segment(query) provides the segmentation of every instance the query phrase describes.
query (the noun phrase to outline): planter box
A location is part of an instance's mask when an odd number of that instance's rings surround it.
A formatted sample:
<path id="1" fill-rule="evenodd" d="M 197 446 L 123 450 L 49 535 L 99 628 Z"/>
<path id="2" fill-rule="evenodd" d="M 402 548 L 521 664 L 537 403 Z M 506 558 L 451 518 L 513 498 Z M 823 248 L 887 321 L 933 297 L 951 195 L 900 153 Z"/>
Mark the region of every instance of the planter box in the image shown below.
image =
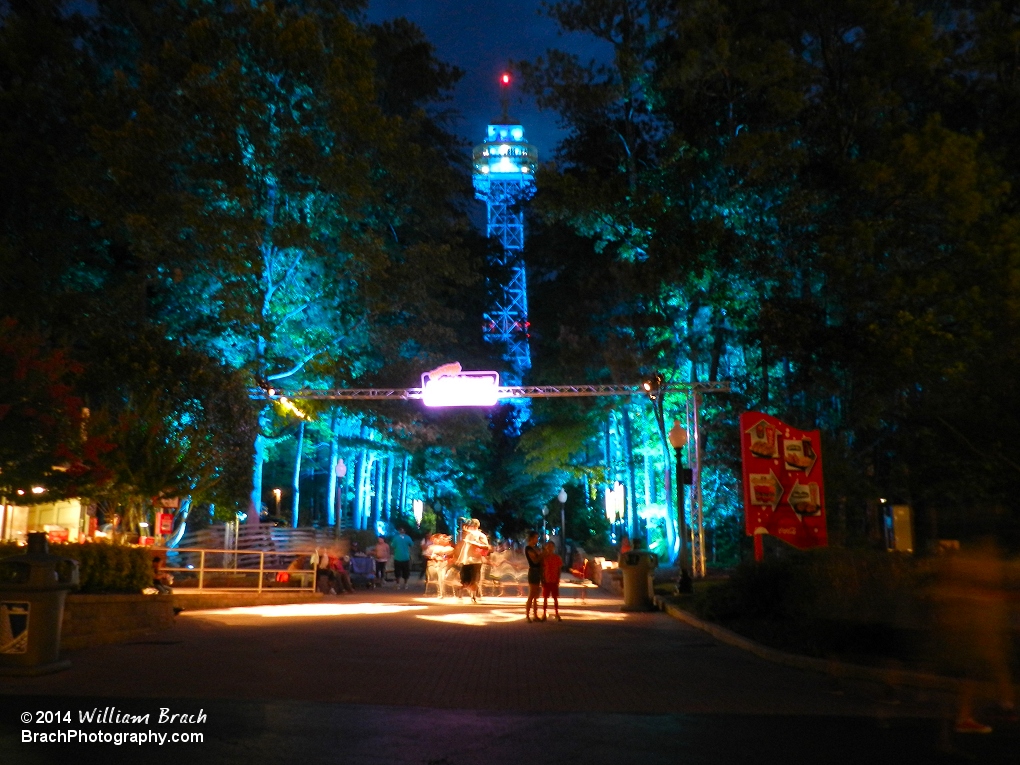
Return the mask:
<path id="1" fill-rule="evenodd" d="M 125 641 L 141 637 L 155 631 L 167 629 L 173 626 L 174 614 L 173 597 L 166 595 L 117 594 L 103 595 L 71 594 L 66 599 L 61 632 L 61 649 L 71 650 L 109 643 Z"/>

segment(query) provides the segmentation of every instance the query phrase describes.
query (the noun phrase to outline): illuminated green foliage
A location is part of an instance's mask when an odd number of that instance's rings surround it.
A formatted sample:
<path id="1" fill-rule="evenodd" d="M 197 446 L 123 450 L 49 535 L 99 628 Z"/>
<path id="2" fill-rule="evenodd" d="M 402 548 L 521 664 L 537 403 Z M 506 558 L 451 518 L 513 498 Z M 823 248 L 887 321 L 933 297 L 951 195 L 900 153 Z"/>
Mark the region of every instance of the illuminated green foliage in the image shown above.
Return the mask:
<path id="1" fill-rule="evenodd" d="M 1012 504 L 1008 488 L 1018 470 L 1016 399 L 1008 377 L 1017 371 L 1015 141 L 1005 137 L 1018 123 L 1010 104 L 1016 88 L 1014 39 L 1020 20 L 1013 5 L 995 4 L 969 16 L 970 3 L 953 4 L 960 14 L 885 0 L 862 2 L 701 2 L 660 9 L 648 3 L 592 1 L 555 4 L 551 11 L 565 29 L 587 31 L 613 46 L 612 64 L 588 67 L 555 52 L 525 70 L 542 102 L 559 111 L 570 134 L 561 149 L 559 170 L 541 175 L 535 207 L 546 231 L 531 240 L 541 269 L 532 301 L 546 348 L 558 355 L 550 370 L 576 369 L 591 379 L 619 379 L 664 368 L 677 380 L 731 379 L 738 394 L 730 399 L 708 399 L 707 459 L 717 473 L 719 511 L 737 511 L 736 411 L 757 407 L 824 432 L 830 508 L 836 529 L 863 529 L 866 504 L 888 494 L 916 505 L 928 535 L 967 512 Z M 641 139 L 628 157 L 615 142 L 637 102 L 642 112 L 628 129 Z M 541 315 L 543 285 L 557 297 L 555 314 Z"/>

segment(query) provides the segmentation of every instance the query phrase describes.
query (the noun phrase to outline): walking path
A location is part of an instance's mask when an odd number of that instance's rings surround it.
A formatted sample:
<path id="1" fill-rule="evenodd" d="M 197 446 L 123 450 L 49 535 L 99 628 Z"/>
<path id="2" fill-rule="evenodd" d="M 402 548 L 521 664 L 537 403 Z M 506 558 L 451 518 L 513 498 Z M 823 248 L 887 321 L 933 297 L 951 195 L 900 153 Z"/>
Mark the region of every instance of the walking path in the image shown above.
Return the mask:
<path id="1" fill-rule="evenodd" d="M 660 613 L 622 613 L 619 601 L 598 593 L 582 604 L 568 588 L 561 603 L 563 622 L 526 623 L 522 597 L 490 598 L 476 605 L 467 600 L 426 598 L 418 591 L 373 590 L 314 604 L 182 613 L 173 629 L 133 643 L 102 646 L 71 653 L 71 670 L 38 678 L 0 678 L 0 763 L 58 762 L 61 745 L 20 744 L 22 725 L 17 719 L 25 710 L 113 706 L 135 714 L 205 709 L 209 741 L 145 750 L 145 757 L 124 762 L 177 761 L 239 763 L 318 761 L 464 765 L 502 762 L 675 763 L 680 751 L 707 762 L 770 762 L 773 755 L 787 762 L 883 761 L 886 753 L 934 755 L 942 718 L 952 701 L 931 691 L 905 690 L 893 699 L 882 686 L 835 681 L 824 675 L 770 663 Z M 1020 738 L 1015 726 L 958 745 L 987 763 L 1016 750 Z"/>

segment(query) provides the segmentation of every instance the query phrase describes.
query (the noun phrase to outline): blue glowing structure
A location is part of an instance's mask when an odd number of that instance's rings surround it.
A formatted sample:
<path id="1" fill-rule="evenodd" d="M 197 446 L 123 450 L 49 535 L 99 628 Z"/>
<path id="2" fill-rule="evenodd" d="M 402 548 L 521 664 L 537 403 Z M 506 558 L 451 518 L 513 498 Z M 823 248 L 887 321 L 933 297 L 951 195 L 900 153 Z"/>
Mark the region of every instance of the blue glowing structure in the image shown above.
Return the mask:
<path id="1" fill-rule="evenodd" d="M 493 301 L 484 313 L 484 336 L 487 341 L 501 346 L 503 357 L 511 366 L 503 376 L 507 384 L 520 386 L 524 374 L 531 368 L 526 276 L 523 254 L 525 235 L 523 213 L 519 204 L 534 194 L 534 175 L 537 163 L 537 149 L 524 141 L 524 128 L 508 116 L 505 92 L 510 80 L 508 75 L 502 75 L 503 113 L 498 122 L 488 125 L 485 142 L 473 148 L 473 181 L 476 198 L 487 204 L 487 237 L 498 239 L 501 248 L 495 259 L 495 264 L 503 268 L 507 274 L 505 282 L 497 287 Z"/>

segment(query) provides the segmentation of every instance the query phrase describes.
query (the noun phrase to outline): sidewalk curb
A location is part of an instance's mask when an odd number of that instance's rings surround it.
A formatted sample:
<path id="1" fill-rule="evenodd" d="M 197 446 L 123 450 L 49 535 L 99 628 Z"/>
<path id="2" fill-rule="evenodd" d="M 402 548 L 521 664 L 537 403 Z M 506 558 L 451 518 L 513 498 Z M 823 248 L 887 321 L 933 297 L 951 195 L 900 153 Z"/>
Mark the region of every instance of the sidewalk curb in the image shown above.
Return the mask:
<path id="1" fill-rule="evenodd" d="M 666 603 L 662 596 L 656 596 L 655 600 L 660 609 L 672 617 L 711 635 L 719 641 L 749 652 L 765 660 L 795 668 L 825 673 L 837 678 L 871 681 L 891 686 L 903 685 L 922 688 L 956 692 L 960 686 L 960 681 L 956 679 L 917 671 L 892 668 L 885 669 L 793 654 L 767 647 L 718 625 L 704 621 L 674 605 Z"/>

